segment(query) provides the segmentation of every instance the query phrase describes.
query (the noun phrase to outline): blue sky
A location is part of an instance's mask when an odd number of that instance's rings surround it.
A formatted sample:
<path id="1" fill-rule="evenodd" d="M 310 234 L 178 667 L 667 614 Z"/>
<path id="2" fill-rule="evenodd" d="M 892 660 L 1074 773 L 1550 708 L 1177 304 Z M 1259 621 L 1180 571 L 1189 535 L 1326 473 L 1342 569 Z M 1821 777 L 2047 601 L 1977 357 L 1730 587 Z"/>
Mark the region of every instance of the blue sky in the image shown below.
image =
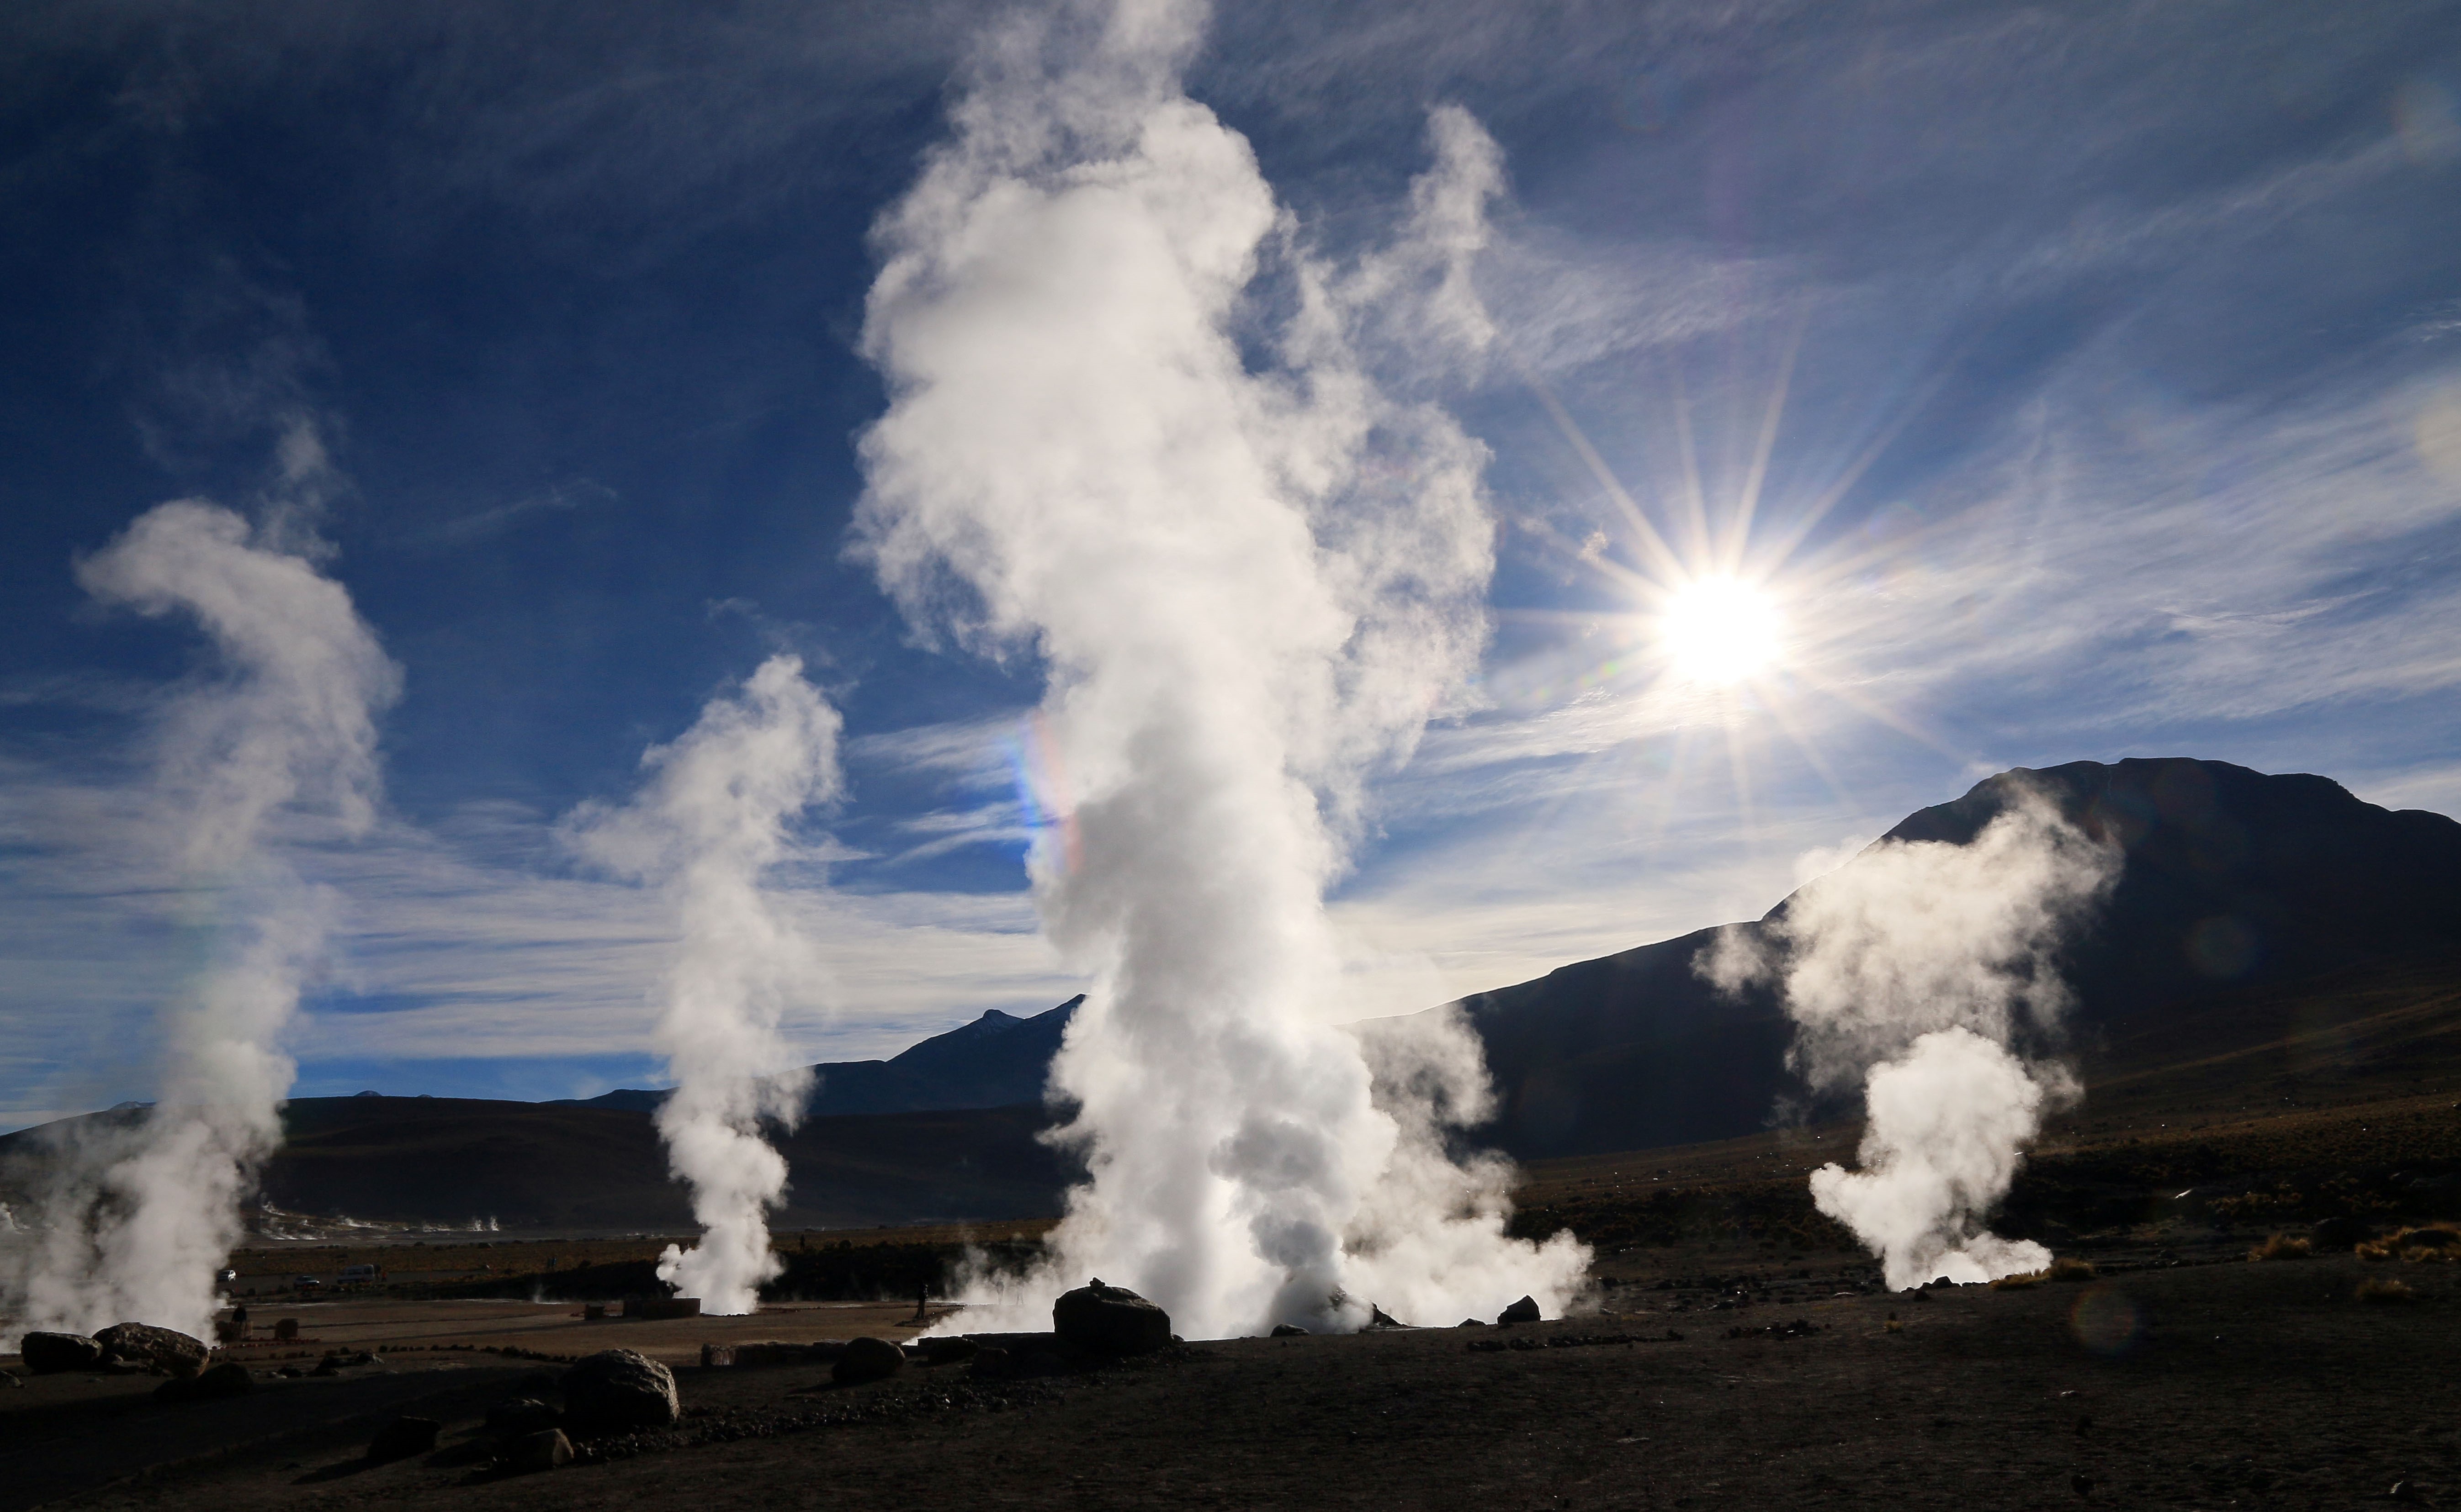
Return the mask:
<path id="1" fill-rule="evenodd" d="M 2373 801 L 2461 813 L 2461 15 L 2449 6 L 1721 4 L 1224 8 L 1188 89 L 1247 137 L 1300 233 L 1330 251 L 1376 243 L 1405 210 L 1433 105 L 1466 107 L 1501 144 L 1510 185 L 1473 279 L 1500 336 L 1488 362 L 1380 373 L 1391 392 L 1448 409 L 1484 445 L 1499 558 L 1480 710 L 1431 729 L 1411 764 L 1374 784 L 1368 833 L 1337 897 L 1361 1014 L 1408 1010 L 1611 949 L 1763 911 L 1823 858 L 2002 767 L 2179 753 L 2333 776 Z M 564 1097 L 645 1081 L 663 926 L 653 899 L 577 865 L 554 833 L 577 803 L 622 799 L 642 756 L 776 650 L 797 651 L 845 714 L 848 796 L 778 879 L 832 966 L 788 1030 L 812 1059 L 881 1054 L 994 1007 L 1030 1012 L 1079 990 L 1034 930 L 1017 774 L 1039 669 L 921 645 L 845 541 L 862 480 L 853 440 L 886 402 L 856 344 L 875 259 L 866 235 L 941 138 L 952 73 L 999 7 L 952 4 L 139 4 L 14 5 L 0 29 L 0 1126 L 145 1095 L 154 1012 L 189 969 L 139 829 L 149 721 L 205 661 L 193 628 L 97 607 L 74 568 L 154 503 L 194 496 L 262 514 L 301 492 L 280 478 L 285 436 L 319 437 L 315 529 L 405 681 L 383 727 L 385 811 L 363 842 L 298 837 L 292 862 L 341 900 L 335 957 L 293 1034 L 299 1090 Z M 1683 543 L 1693 497 L 1783 616 L 1781 655 L 1744 684 L 1667 676 L 1647 536 Z"/>

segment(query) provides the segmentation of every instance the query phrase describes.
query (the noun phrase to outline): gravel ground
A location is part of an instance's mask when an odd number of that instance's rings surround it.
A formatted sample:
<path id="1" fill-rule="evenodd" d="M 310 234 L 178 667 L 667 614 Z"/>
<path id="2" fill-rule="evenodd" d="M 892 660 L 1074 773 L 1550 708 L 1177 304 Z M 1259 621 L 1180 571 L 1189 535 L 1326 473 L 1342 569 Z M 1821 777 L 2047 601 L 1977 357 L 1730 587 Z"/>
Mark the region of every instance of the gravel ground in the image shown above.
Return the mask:
<path id="1" fill-rule="evenodd" d="M 674 1431 L 589 1446 L 583 1464 L 525 1477 L 497 1475 L 478 1419 L 487 1400 L 515 1393 L 518 1372 L 472 1373 L 435 1412 L 448 1426 L 437 1455 L 368 1469 L 355 1462 L 367 1423 L 304 1430 L 87 1495 L 94 1507 L 753 1507 L 941 1506 L 1809 1507 L 2356 1506 L 2404 1485 L 2426 1501 L 2461 1504 L 2461 1413 L 2451 1363 L 2461 1323 L 2460 1267 L 2365 1266 L 2351 1259 L 2150 1265 L 2089 1284 L 1930 1291 L 1923 1300 L 1856 1291 L 1842 1265 L 1747 1276 L 1718 1272 L 1713 1257 L 1666 1256 L 1667 1275 L 1628 1280 L 1612 1294 L 1624 1311 L 1528 1327 L 1204 1343 L 1097 1372 L 1019 1381 L 976 1380 L 967 1365 L 916 1368 L 879 1385 L 836 1389 L 815 1366 L 679 1372 L 687 1417 Z M 245 1444 L 246 1413 L 270 1406 L 270 1394 L 238 1402 L 102 1414 L 135 1458 L 182 1414 L 233 1409 L 227 1437 Z M 2404 1305 L 2357 1301 L 2360 1282 L 2397 1273 L 2418 1295 Z"/>

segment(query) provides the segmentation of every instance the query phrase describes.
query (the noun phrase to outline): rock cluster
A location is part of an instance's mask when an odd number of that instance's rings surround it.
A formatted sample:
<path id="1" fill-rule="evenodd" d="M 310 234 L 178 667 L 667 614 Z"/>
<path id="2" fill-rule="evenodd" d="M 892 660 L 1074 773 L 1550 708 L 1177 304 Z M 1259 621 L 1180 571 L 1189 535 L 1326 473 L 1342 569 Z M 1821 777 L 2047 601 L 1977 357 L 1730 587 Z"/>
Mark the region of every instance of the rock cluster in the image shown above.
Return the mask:
<path id="1" fill-rule="evenodd" d="M 31 1374 L 44 1374 L 94 1368 L 103 1361 L 103 1350 L 96 1340 L 87 1335 L 55 1331 L 39 1331 L 27 1332 L 21 1341 L 21 1356 Z"/>
<path id="2" fill-rule="evenodd" d="M 106 1358 L 126 1361 L 177 1377 L 194 1377 L 203 1371 L 210 1350 L 203 1341 L 170 1329 L 125 1321 L 101 1331 L 94 1337 Z"/>
<path id="3" fill-rule="evenodd" d="M 1130 1355 L 1157 1352 L 1172 1343 L 1167 1312 L 1128 1288 L 1105 1285 L 1097 1277 L 1087 1286 L 1062 1293 L 1054 1306 L 1055 1331 L 1064 1346 L 1081 1352 L 1100 1355 Z"/>
<path id="4" fill-rule="evenodd" d="M 885 1378 L 902 1370 L 905 1364 L 905 1352 L 895 1344 L 874 1337 L 851 1339 L 831 1369 L 831 1379 L 840 1384 L 857 1384 Z"/>
<path id="5" fill-rule="evenodd" d="M 629 1349 L 614 1349 L 590 1355 L 574 1364 L 563 1376 L 566 1425 L 583 1436 L 618 1433 L 633 1429 L 668 1427 L 679 1419 L 680 1407 L 673 1376 L 665 1365 Z"/>

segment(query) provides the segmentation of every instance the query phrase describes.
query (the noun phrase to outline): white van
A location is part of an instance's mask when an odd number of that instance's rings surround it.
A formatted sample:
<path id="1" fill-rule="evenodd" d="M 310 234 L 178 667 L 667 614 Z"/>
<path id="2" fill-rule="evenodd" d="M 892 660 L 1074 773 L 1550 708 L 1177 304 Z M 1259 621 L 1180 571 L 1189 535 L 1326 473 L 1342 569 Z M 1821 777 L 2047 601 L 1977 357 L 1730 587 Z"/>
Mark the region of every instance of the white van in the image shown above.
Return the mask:
<path id="1" fill-rule="evenodd" d="M 373 1284 L 380 1278 L 379 1268 L 372 1264 L 360 1264 L 342 1267 L 338 1278 L 341 1285 Z"/>

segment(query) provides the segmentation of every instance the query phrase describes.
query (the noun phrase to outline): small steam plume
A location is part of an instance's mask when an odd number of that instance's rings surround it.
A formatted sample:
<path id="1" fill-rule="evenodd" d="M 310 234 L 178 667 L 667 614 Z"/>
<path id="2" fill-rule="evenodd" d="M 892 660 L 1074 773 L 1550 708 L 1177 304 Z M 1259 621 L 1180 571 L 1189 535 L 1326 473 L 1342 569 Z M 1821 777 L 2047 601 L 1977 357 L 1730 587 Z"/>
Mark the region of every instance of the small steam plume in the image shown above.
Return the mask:
<path id="1" fill-rule="evenodd" d="M 2072 1102 L 2081 1091 L 2064 1065 L 2022 1060 L 2011 1047 L 2021 1038 L 2055 1036 L 2069 997 L 2051 961 L 2062 935 L 2116 883 L 2119 855 L 2069 824 L 2039 792 L 2011 782 L 2002 809 L 1968 845 L 1886 841 L 1800 890 L 1762 927 L 1726 930 L 1698 963 L 1703 975 L 1728 990 L 1773 980 L 1798 1031 L 1789 1062 L 1819 1092 L 1864 1080 L 1867 1124 L 1855 1173 L 1829 1163 L 1811 1176 L 1817 1208 L 1847 1225 L 1883 1260 L 1888 1285 L 1902 1289 L 1941 1276 L 1966 1283 L 2044 1267 L 2051 1257 L 2040 1245 L 1993 1236 L 1982 1225 L 2006 1191 L 2045 1111 Z"/>
<path id="2" fill-rule="evenodd" d="M 782 1012 L 819 973 L 810 945 L 779 915 L 761 888 L 762 874 L 787 855 L 790 822 L 806 808 L 839 794 L 839 715 L 802 676 L 800 659 L 782 654 L 766 660 L 736 695 L 713 699 L 684 736 L 644 754 L 650 777 L 634 799 L 621 810 L 587 804 L 567 820 L 567 836 L 582 853 L 609 869 L 660 885 L 674 905 L 678 935 L 655 1041 L 676 1084 L 656 1117 L 674 1175 L 689 1183 L 703 1240 L 689 1251 L 669 1246 L 657 1272 L 716 1314 L 754 1312 L 758 1288 L 782 1268 L 770 1248 L 765 1214 L 786 1188 L 786 1163 L 761 1134 L 763 1118 L 792 1128 L 800 1119 L 810 1086 L 809 1069 L 781 1070 L 788 1055 L 778 1030 Z"/>
<path id="3" fill-rule="evenodd" d="M 195 686 L 173 705 L 160 727 L 151 832 L 173 839 L 160 860 L 208 963 L 162 1015 L 156 1102 L 132 1122 L 86 1134 L 58 1153 L 9 1309 L 26 1328 L 83 1331 L 133 1319 L 203 1335 L 216 1305 L 214 1273 L 242 1231 L 240 1204 L 279 1138 L 278 1109 L 295 1072 L 279 1040 L 321 955 L 334 907 L 330 892 L 303 882 L 278 855 L 269 835 L 278 820 L 356 837 L 373 824 L 378 779 L 374 715 L 397 694 L 398 674 L 345 592 L 307 559 L 272 545 L 235 513 L 201 501 L 159 505 L 79 568 L 80 583 L 98 599 L 150 615 L 193 615 L 219 651 L 225 675 Z"/>
<path id="4" fill-rule="evenodd" d="M 892 405 L 862 441 L 869 486 L 858 514 L 858 545 L 912 619 L 994 654 L 1029 650 L 1047 669 L 1041 728 L 1072 787 L 1028 862 L 1048 937 L 1097 981 L 1054 1066 L 1053 1088 L 1080 1110 L 1064 1135 L 1090 1161 L 1041 1272 L 982 1303 L 1036 1310 L 1093 1273 L 1155 1297 L 1190 1336 L 1365 1324 L 1369 1306 L 1446 1320 L 1530 1293 L 1557 1308 L 1578 1288 L 1588 1254 L 1566 1234 L 1540 1247 L 1505 1238 L 1505 1168 L 1445 1160 L 1444 1131 L 1481 1111 L 1487 1085 L 1476 1044 L 1455 1024 L 1361 1038 L 1340 1029 L 1338 950 L 1321 898 L 1342 866 L 1368 774 L 1408 756 L 1426 719 L 1453 706 L 1484 643 L 1493 529 L 1479 488 L 1485 452 L 1438 409 L 1386 396 L 1357 354 L 1370 341 L 1427 342 L 1426 363 L 1473 357 L 1491 333 L 1467 279 L 1501 177 L 1500 153 L 1471 117 L 1447 107 L 1430 117 L 1435 159 L 1396 244 L 1340 269 L 1308 253 L 1243 138 L 1183 92 L 1205 11 L 1178 0 L 1064 5 L 1007 26 L 984 51 L 918 183 L 875 229 L 886 263 L 869 297 L 865 351 L 888 380 Z M 1277 331 L 1262 324 L 1267 295 L 1290 310 Z"/>

